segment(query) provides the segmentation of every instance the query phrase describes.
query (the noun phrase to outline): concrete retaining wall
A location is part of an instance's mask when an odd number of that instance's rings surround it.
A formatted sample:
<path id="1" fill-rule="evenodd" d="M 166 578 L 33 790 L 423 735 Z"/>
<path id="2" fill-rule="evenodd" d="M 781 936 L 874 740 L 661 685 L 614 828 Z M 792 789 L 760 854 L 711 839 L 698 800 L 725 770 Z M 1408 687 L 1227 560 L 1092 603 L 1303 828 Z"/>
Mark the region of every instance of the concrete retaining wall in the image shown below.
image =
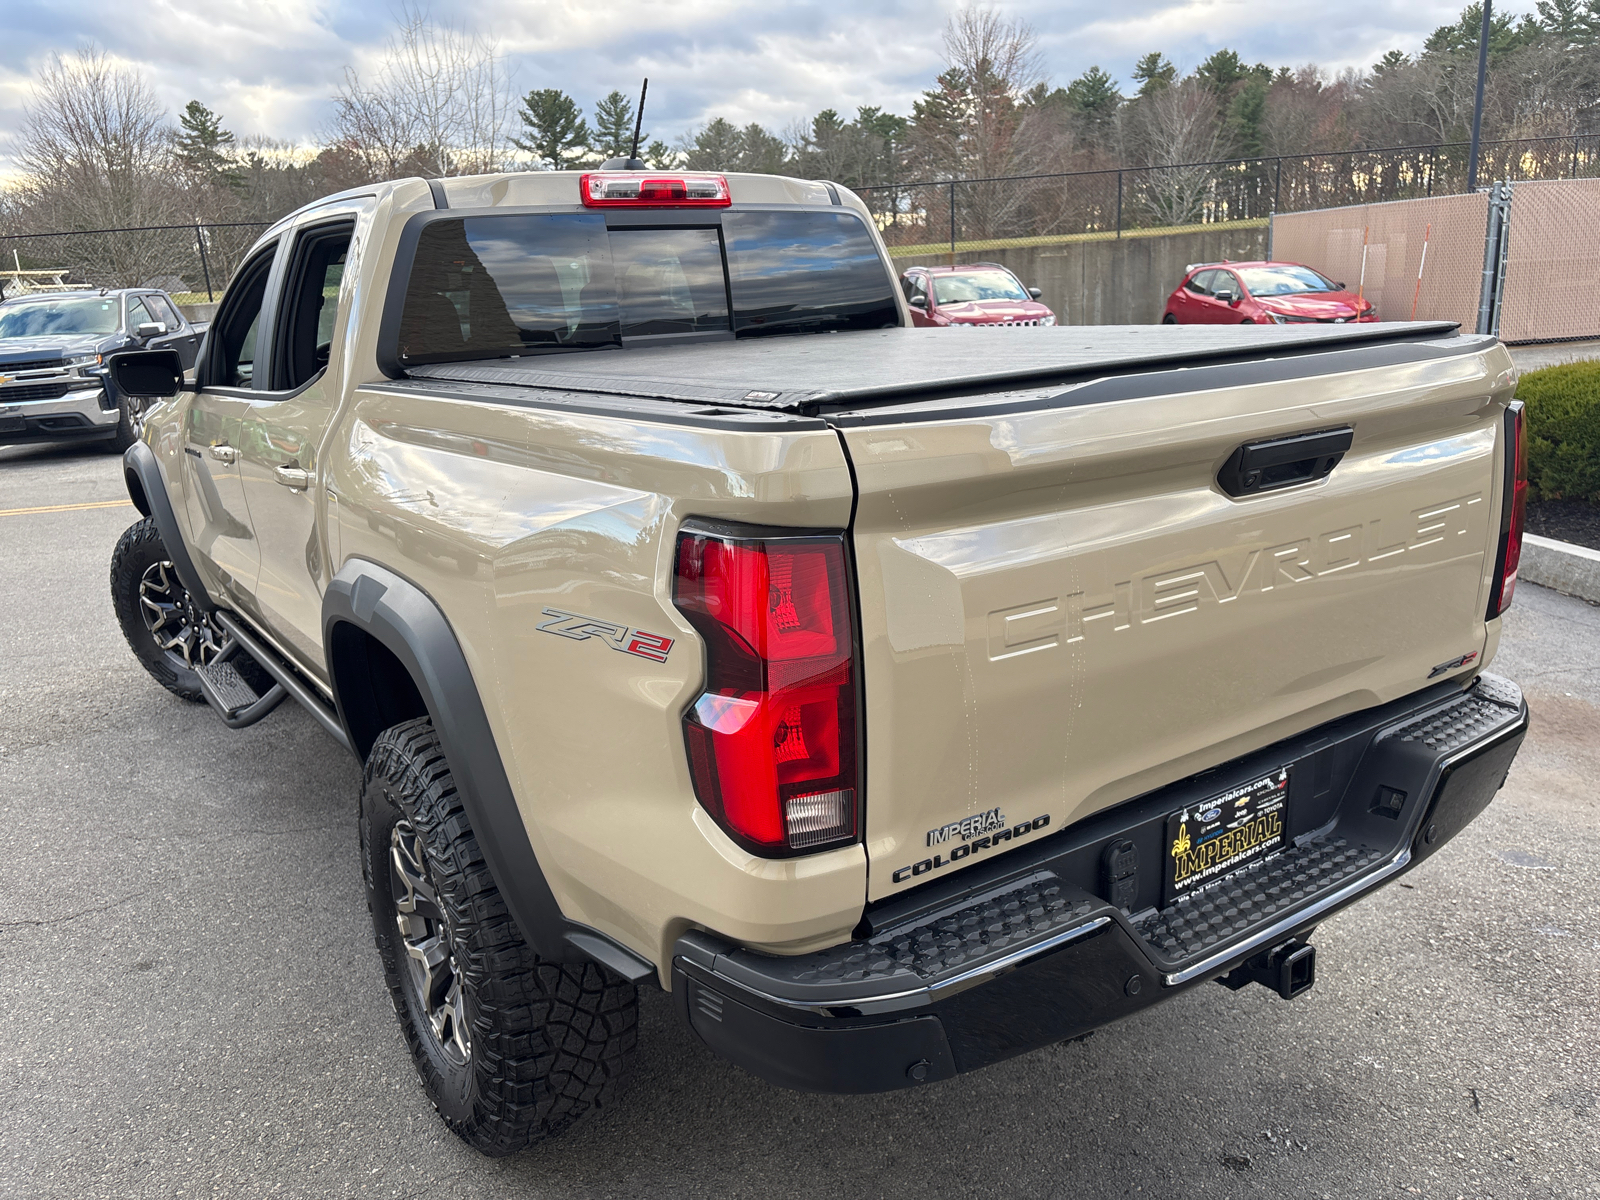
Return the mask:
<path id="1" fill-rule="evenodd" d="M 1160 321 L 1166 298 L 1181 279 L 1188 264 L 1205 261 L 1264 259 L 1267 251 L 1267 226 L 1240 222 L 1175 233 L 1159 234 L 1142 230 L 1116 237 L 1048 245 L 960 252 L 956 263 L 983 261 L 999 263 L 1013 271 L 1025 285 L 1041 288 L 1044 300 L 1065 324 L 1084 325 L 1148 324 Z M 893 258 L 897 271 L 915 265 L 949 265 L 949 253 Z"/>
<path id="2" fill-rule="evenodd" d="M 208 303 L 186 304 L 179 305 L 180 309 L 188 320 L 192 322 L 209 321 L 214 318 L 220 302 L 206 302 Z"/>

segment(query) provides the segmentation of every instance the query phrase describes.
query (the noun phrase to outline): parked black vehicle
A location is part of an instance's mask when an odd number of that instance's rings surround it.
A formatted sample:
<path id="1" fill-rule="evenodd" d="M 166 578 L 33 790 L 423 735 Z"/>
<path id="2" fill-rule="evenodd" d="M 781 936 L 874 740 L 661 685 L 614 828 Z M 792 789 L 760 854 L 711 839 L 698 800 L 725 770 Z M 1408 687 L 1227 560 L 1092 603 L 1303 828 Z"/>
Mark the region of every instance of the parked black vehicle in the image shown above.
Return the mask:
<path id="1" fill-rule="evenodd" d="M 167 293 L 152 289 L 51 292 L 17 297 L 0 303 L 0 444 L 65 440 L 98 441 L 119 453 L 137 440 L 142 424 L 144 400 L 121 396 L 106 374 L 105 357 L 117 351 L 136 348 L 176 350 L 186 371 L 194 365 L 208 323 L 191 324 Z"/>

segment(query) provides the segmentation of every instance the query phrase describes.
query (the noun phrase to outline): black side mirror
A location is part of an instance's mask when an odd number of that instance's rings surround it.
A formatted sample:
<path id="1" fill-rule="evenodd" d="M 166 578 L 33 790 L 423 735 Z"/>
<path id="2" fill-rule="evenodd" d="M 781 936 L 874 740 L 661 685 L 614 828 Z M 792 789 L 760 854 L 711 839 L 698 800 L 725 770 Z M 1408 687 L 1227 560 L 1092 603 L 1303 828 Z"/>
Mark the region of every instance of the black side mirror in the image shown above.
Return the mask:
<path id="1" fill-rule="evenodd" d="M 1027 290 L 1032 299 L 1039 300 L 1042 298 L 1042 289 L 1035 287 L 1029 287 Z"/>
<path id="2" fill-rule="evenodd" d="M 109 374 L 115 386 L 122 394 L 137 398 L 165 398 L 176 394 L 183 388 L 184 380 L 182 361 L 177 351 L 172 349 L 125 351 L 111 355 L 108 360 Z"/>
<path id="3" fill-rule="evenodd" d="M 1214 293 L 1214 299 L 1219 302 L 1227 304 L 1231 306 L 1237 303 L 1237 299 L 1232 291 L 1223 290 Z"/>

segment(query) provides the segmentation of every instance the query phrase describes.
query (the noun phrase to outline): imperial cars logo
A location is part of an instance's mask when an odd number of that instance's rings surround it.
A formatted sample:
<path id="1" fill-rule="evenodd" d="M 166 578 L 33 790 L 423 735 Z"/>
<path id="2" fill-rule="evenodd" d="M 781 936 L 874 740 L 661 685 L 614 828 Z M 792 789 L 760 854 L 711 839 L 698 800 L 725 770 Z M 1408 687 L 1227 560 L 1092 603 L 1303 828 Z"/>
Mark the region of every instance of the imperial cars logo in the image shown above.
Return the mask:
<path id="1" fill-rule="evenodd" d="M 927 836 L 929 845 L 948 841 L 954 831 L 959 833 L 968 822 L 984 822 L 983 828 L 994 830 L 984 834 L 974 827 L 969 835 L 974 840 L 955 846 L 947 854 L 937 853 L 914 864 L 901 867 L 892 873 L 892 882 L 897 884 L 956 863 L 984 850 L 998 848 L 1003 844 L 1049 826 L 1050 818 L 1048 814 L 1007 827 L 1005 819 L 997 808 L 930 831 Z"/>
<path id="2" fill-rule="evenodd" d="M 999 807 L 977 814 L 926 832 L 926 845 L 932 847 L 946 842 L 958 835 L 965 841 L 1003 827 L 1007 822 Z"/>

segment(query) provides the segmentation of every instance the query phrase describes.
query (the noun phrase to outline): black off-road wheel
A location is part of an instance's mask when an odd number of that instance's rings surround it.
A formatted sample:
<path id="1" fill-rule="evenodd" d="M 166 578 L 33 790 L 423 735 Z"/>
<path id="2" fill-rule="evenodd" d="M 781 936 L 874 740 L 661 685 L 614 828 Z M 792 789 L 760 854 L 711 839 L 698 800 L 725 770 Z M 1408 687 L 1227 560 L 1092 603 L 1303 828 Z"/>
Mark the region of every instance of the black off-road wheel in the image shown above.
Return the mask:
<path id="1" fill-rule="evenodd" d="M 197 608 L 178 576 L 152 518 L 144 518 L 125 531 L 112 554 L 110 584 L 114 608 L 126 640 L 138 660 L 164 688 L 187 701 L 205 702 L 195 668 L 210 663 L 227 644 L 228 635 Z"/>
<path id="2" fill-rule="evenodd" d="M 523 939 L 495 884 L 467 819 L 431 721 L 421 718 L 392 727 L 379 736 L 366 760 L 360 822 L 363 868 L 376 940 L 396 1013 L 425 1090 L 444 1121 L 464 1141 L 487 1156 L 505 1156 L 560 1133 L 583 1115 L 612 1103 L 629 1065 L 637 1034 L 636 986 L 596 964 L 551 963 L 541 960 Z"/>

